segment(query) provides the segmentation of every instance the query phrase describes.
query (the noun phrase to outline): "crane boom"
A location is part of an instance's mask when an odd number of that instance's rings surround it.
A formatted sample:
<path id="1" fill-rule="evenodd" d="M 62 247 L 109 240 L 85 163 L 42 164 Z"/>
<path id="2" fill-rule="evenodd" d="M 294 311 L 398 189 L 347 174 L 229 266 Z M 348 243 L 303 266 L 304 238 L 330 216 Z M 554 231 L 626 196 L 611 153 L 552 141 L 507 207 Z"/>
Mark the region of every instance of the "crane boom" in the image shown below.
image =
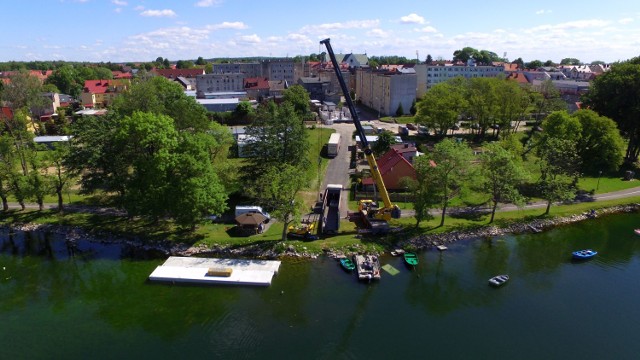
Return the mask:
<path id="1" fill-rule="evenodd" d="M 387 220 L 400 217 L 400 209 L 392 203 L 378 167 L 375 158 L 368 142 L 363 128 L 360 122 L 359 116 L 356 110 L 341 72 L 340 68 L 330 43 L 330 39 L 328 38 L 319 42 L 325 45 L 333 66 L 335 73 L 346 101 L 363 148 L 373 178 L 383 202 L 385 206 L 376 212 L 375 217 L 379 219 Z"/>

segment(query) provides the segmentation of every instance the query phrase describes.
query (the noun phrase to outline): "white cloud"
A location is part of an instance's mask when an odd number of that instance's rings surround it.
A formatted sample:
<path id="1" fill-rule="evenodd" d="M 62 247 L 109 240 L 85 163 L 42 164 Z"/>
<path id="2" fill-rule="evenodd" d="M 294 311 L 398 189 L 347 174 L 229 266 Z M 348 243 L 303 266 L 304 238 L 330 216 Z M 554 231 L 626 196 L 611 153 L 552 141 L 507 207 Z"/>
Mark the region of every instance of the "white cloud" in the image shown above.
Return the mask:
<path id="1" fill-rule="evenodd" d="M 116 5 L 119 6 L 126 6 L 129 4 L 125 1 L 119 0 L 112 0 L 111 2 Z"/>
<path id="2" fill-rule="evenodd" d="M 200 0 L 202 1 L 198 1 L 195 5 L 197 7 L 210 7 L 216 5 L 218 5 L 223 2 L 220 0 Z"/>
<path id="3" fill-rule="evenodd" d="M 252 43 L 257 44 L 261 42 L 261 41 L 260 37 L 256 34 L 251 34 L 253 35 L 248 35 L 240 36 L 239 38 L 241 42 Z"/>
<path id="4" fill-rule="evenodd" d="M 138 6 L 137 6 L 133 9 L 136 11 L 141 11 L 145 9 L 145 7 L 140 5 Z"/>
<path id="5" fill-rule="evenodd" d="M 552 10 L 548 10 L 542 9 L 543 10 L 539 10 L 535 12 L 536 15 L 540 15 L 552 13 Z"/>
<path id="6" fill-rule="evenodd" d="M 624 18 L 617 21 L 621 24 L 627 24 L 632 22 L 635 20 L 632 18 Z"/>
<path id="7" fill-rule="evenodd" d="M 172 17 L 176 16 L 176 14 L 173 10 L 167 9 L 163 9 L 165 10 L 149 10 L 143 11 L 140 15 L 147 17 Z"/>
<path id="8" fill-rule="evenodd" d="M 201 45 L 204 41 L 208 39 L 209 31 L 201 29 L 195 29 L 187 27 L 173 27 L 171 28 L 165 28 L 132 36 L 130 36 L 126 42 L 127 45 L 134 46 L 144 45 L 153 49 L 164 49 L 170 47 L 181 50 L 191 50 L 192 47 Z"/>
<path id="9" fill-rule="evenodd" d="M 373 29 L 366 34 L 372 37 L 383 38 L 388 38 L 389 36 L 389 34 L 385 31 L 381 29 L 377 28 L 375 29 Z"/>
<path id="10" fill-rule="evenodd" d="M 335 23 L 328 23 L 317 25 L 308 25 L 303 27 L 300 32 L 304 33 L 325 34 L 330 31 L 342 30 L 349 29 L 365 29 L 374 28 L 379 26 L 379 20 L 354 20 L 350 21 Z"/>
<path id="11" fill-rule="evenodd" d="M 406 16 L 400 17 L 400 21 L 405 24 L 423 24 L 425 21 L 423 17 L 418 15 L 414 13 L 413 13 Z"/>
<path id="12" fill-rule="evenodd" d="M 582 29 L 587 28 L 591 29 L 608 26 L 609 22 L 608 21 L 595 19 L 589 20 L 581 20 L 562 23 L 554 25 L 543 25 L 532 28 L 524 31 L 528 33 L 538 32 L 540 31 L 544 32 L 560 30 Z"/>
<path id="13" fill-rule="evenodd" d="M 434 27 L 430 26 L 425 26 L 427 27 L 419 28 L 415 29 L 416 32 L 433 33 L 437 33 L 438 31 Z"/>
<path id="14" fill-rule="evenodd" d="M 122 8 L 115 8 L 114 11 L 116 13 L 120 13 L 122 12 Z"/>
<path id="15" fill-rule="evenodd" d="M 240 30 L 243 29 L 247 29 L 248 27 L 247 25 L 242 22 L 223 22 L 223 23 L 211 25 L 208 25 L 206 28 L 209 30 L 232 29 Z"/>

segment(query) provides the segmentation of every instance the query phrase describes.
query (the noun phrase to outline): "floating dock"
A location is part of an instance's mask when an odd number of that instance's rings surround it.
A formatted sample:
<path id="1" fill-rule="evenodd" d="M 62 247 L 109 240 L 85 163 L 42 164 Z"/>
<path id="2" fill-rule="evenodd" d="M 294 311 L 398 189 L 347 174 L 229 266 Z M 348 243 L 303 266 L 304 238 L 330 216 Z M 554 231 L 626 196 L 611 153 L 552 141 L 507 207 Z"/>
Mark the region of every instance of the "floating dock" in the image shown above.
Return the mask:
<path id="1" fill-rule="evenodd" d="M 271 284 L 273 276 L 278 272 L 281 261 L 257 260 L 227 259 L 184 257 L 178 257 L 172 256 L 167 259 L 164 264 L 157 267 L 148 278 L 152 281 L 204 284 L 254 285 L 257 286 L 267 286 Z"/>

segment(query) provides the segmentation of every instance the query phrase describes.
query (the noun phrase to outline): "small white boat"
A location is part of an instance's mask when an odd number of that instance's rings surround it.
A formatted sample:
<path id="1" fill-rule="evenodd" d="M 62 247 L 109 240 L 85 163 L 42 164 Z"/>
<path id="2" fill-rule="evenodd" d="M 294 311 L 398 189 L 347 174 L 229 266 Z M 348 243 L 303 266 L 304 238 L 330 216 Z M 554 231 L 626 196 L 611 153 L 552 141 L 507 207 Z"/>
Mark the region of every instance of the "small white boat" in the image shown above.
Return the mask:
<path id="1" fill-rule="evenodd" d="M 640 228 L 636 229 L 634 229 L 634 233 L 637 235 L 640 235 Z"/>
<path id="2" fill-rule="evenodd" d="M 489 284 L 497 287 L 502 285 L 508 281 L 509 280 L 509 276 L 507 275 L 497 275 L 488 280 Z"/>

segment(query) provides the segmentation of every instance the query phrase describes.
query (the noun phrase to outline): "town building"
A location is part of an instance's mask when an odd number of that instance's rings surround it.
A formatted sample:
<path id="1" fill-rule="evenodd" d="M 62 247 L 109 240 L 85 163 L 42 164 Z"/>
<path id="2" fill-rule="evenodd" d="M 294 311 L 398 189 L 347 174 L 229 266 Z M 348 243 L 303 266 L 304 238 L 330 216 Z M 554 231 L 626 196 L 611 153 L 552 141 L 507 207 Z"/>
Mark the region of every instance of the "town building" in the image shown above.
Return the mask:
<path id="1" fill-rule="evenodd" d="M 488 66 L 470 65 L 455 65 L 448 63 L 443 64 L 434 64 L 430 65 L 424 64 L 416 64 L 414 68 L 417 76 L 417 96 L 420 97 L 433 86 L 439 83 L 444 82 L 456 77 L 472 78 L 481 77 L 495 77 L 505 74 L 504 65 L 492 65 Z"/>
<path id="2" fill-rule="evenodd" d="M 403 178 L 407 177 L 416 180 L 416 172 L 413 166 L 397 149 L 392 148 L 380 158 L 376 161 L 384 183 L 387 189 L 391 191 L 398 190 L 404 190 Z M 373 188 L 374 183 L 373 178 L 370 177 L 362 179 L 362 183 L 367 191 Z"/>
<path id="3" fill-rule="evenodd" d="M 243 87 L 249 99 L 253 99 L 259 101 L 261 101 L 269 96 L 269 83 L 268 78 L 262 77 L 251 77 L 249 78 L 245 77 Z"/>
<path id="4" fill-rule="evenodd" d="M 356 95 L 358 100 L 364 105 L 378 112 L 380 116 L 394 116 L 401 105 L 404 114 L 409 114 L 412 105 L 416 98 L 417 78 L 416 73 L 391 72 L 368 69 L 356 69 Z"/>
<path id="5" fill-rule="evenodd" d="M 267 77 L 271 81 L 285 81 L 289 84 L 295 84 L 294 72 L 295 64 L 293 59 L 268 59 L 262 61 L 262 72 L 261 76 Z"/>
<path id="6" fill-rule="evenodd" d="M 197 98 L 210 98 L 209 94 L 213 94 L 221 92 L 244 92 L 244 74 L 240 73 L 227 73 L 223 74 L 204 74 L 196 76 L 196 94 Z"/>
<path id="7" fill-rule="evenodd" d="M 99 80 L 86 80 L 81 95 L 81 102 L 84 107 L 99 108 L 105 108 L 112 103 L 117 96 L 128 89 L 130 85 L 130 80 L 128 79 L 108 80 L 103 79 Z"/>
<path id="8" fill-rule="evenodd" d="M 262 65 L 258 62 L 237 62 L 233 63 L 212 63 L 212 74 L 220 74 L 239 73 L 243 74 L 245 78 L 254 78 L 263 76 L 262 69 Z"/>

